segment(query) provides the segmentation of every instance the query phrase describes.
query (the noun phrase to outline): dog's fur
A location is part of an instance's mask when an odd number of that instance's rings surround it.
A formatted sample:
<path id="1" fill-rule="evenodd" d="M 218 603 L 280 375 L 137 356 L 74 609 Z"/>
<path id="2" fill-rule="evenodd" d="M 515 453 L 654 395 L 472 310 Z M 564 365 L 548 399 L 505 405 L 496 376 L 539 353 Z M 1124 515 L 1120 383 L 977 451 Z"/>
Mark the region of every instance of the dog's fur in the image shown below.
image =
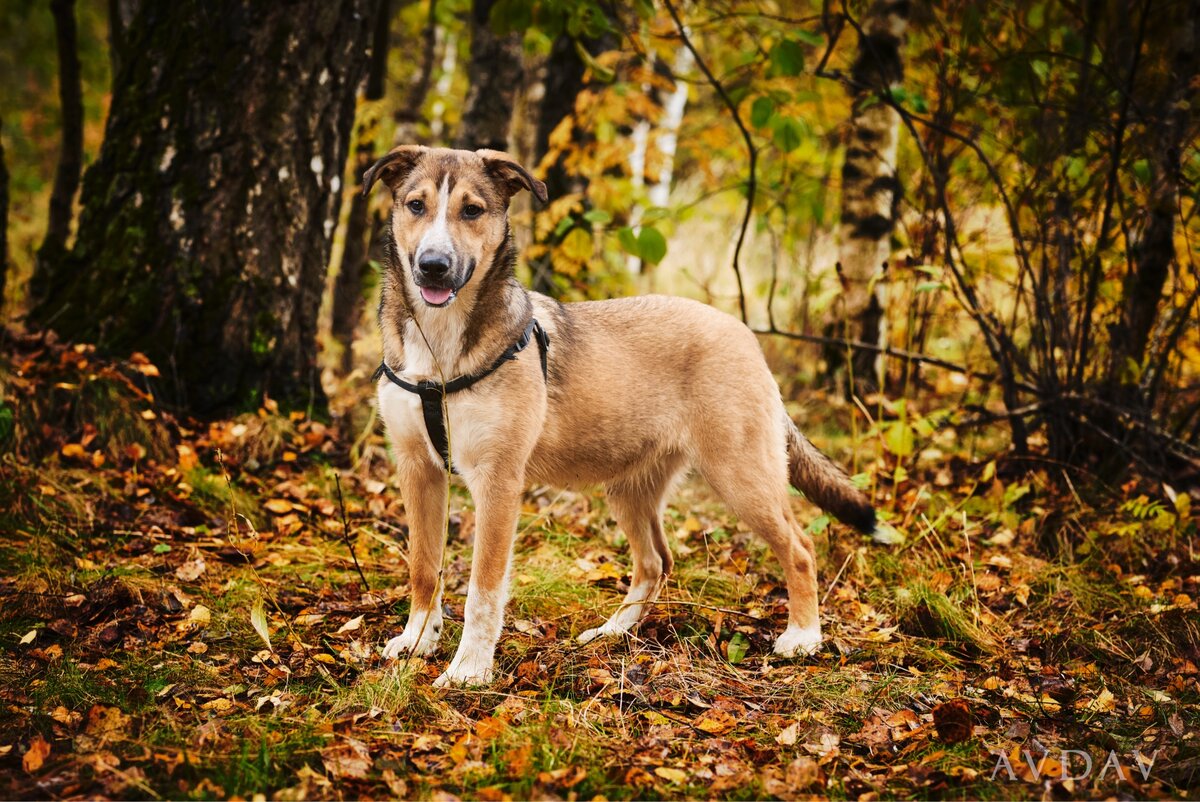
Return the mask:
<path id="1" fill-rule="evenodd" d="M 789 596 L 789 623 L 774 645 L 780 655 L 810 653 L 821 645 L 814 546 L 790 508 L 789 481 L 821 506 L 866 532 L 876 521 L 868 500 L 798 431 L 788 416 L 754 335 L 740 321 L 696 301 L 660 296 L 565 304 L 526 290 L 514 278 L 515 253 L 507 222 L 508 200 L 522 188 L 546 201 L 546 187 L 504 153 L 400 147 L 385 156 L 364 176 L 366 191 L 378 179 L 390 186 L 394 199 L 379 315 L 386 363 L 410 381 L 450 379 L 483 371 L 519 336 L 534 315 L 550 336 L 548 377 L 544 380 L 534 345 L 468 390 L 446 397 L 451 456 L 476 502 L 478 522 L 461 645 L 437 684 L 481 684 L 490 680 L 506 602 L 511 555 L 523 488 L 530 482 L 569 486 L 603 484 L 615 518 L 628 537 L 634 569 L 625 601 L 606 623 L 579 635 L 580 641 L 627 632 L 657 596 L 674 563 L 659 520 L 672 485 L 690 467 L 696 467 L 739 518 L 768 542 L 784 568 Z M 382 378 L 377 400 L 392 443 L 410 528 L 411 613 L 404 631 L 385 645 L 384 657 L 434 652 L 442 629 L 440 574 L 447 486 L 441 459 L 429 442 L 418 397 Z"/>

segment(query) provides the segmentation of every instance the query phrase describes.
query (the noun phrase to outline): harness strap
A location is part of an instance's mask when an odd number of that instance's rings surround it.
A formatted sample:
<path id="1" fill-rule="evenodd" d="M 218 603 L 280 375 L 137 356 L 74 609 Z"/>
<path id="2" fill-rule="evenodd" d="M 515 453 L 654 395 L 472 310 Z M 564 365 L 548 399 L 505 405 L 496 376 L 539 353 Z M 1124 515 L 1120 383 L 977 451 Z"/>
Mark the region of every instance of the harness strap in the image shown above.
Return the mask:
<path id="1" fill-rule="evenodd" d="M 501 354 L 490 367 L 480 373 L 458 377 L 443 385 L 437 381 L 425 380 L 415 383 L 408 382 L 402 379 L 382 360 L 375 376 L 384 375 L 394 384 L 420 397 L 425 425 L 431 444 L 441 457 L 445 468 L 457 474 L 451 463 L 442 405 L 446 395 L 467 389 L 493 373 L 506 362 L 512 360 L 527 347 L 531 339 L 537 339 L 544 382 L 548 375 L 548 363 L 549 337 L 536 318 L 531 318 L 520 337 Z"/>

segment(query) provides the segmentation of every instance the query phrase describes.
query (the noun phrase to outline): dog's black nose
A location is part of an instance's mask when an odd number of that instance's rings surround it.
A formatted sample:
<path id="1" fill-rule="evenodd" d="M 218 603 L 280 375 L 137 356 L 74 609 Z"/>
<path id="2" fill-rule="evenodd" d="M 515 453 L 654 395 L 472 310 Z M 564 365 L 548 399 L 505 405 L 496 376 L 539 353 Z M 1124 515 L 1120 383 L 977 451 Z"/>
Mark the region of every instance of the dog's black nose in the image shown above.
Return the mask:
<path id="1" fill-rule="evenodd" d="M 443 278 L 449 273 L 451 265 L 450 259 L 448 255 L 436 252 L 432 252 L 421 255 L 418 265 L 422 273 L 431 278 Z"/>

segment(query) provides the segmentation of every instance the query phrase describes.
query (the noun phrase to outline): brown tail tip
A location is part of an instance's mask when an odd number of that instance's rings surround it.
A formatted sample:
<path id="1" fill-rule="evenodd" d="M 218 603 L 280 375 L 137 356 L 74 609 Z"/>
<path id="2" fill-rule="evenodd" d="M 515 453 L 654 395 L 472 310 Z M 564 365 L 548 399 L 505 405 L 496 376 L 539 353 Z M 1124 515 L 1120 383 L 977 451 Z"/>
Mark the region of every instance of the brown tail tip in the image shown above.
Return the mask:
<path id="1" fill-rule="evenodd" d="M 840 468 L 821 452 L 791 424 L 789 428 L 788 450 L 791 483 L 813 502 L 845 523 L 866 534 L 874 534 L 876 527 L 876 514 L 867 496 L 858 489 Z"/>

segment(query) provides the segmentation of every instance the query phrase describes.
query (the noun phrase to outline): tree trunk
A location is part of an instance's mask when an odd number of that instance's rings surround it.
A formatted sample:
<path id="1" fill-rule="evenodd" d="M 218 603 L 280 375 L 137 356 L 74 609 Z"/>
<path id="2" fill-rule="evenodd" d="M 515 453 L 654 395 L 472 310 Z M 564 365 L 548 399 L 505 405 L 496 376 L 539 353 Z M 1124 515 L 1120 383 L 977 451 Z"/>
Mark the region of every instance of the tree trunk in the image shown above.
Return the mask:
<path id="1" fill-rule="evenodd" d="M 509 151 L 509 134 L 516 94 L 523 80 L 522 33 L 515 32 L 500 36 L 493 31 L 489 22 L 491 10 L 497 0 L 474 0 L 471 15 L 471 58 L 468 68 L 468 90 L 455 146 L 467 149 L 489 148 L 502 151 Z"/>
<path id="2" fill-rule="evenodd" d="M 3 122 L 0 118 L 0 310 L 3 310 L 8 267 L 7 227 L 8 221 L 9 189 L 9 175 L 6 163 L 3 145 Z"/>
<path id="3" fill-rule="evenodd" d="M 72 340 L 91 340 L 110 352 L 142 351 L 157 363 L 164 377 L 158 391 L 177 407 L 202 414 L 257 405 L 265 392 L 288 405 L 323 404 L 316 358 L 317 319 L 354 112 L 354 95 L 367 67 L 366 46 L 380 0 L 299 0 L 285 5 L 238 0 L 214 0 L 207 4 L 145 3 L 126 33 L 126 62 L 112 102 L 103 148 L 84 183 L 84 209 L 75 246 L 68 257 L 42 269 L 47 295 L 34 309 L 33 318 Z"/>
<path id="4" fill-rule="evenodd" d="M 331 315 L 331 333 L 342 347 L 340 366 L 342 374 L 348 374 L 353 366 L 353 343 L 364 305 L 364 288 L 370 269 L 369 257 L 370 221 L 370 198 L 363 194 L 362 177 L 376 159 L 376 142 L 380 116 L 378 105 L 384 94 L 391 14 L 391 0 L 384 0 L 375 24 L 370 65 L 363 99 L 369 104 L 360 115 L 355 134 L 356 152 L 353 174 L 357 180 L 355 185 L 345 231 L 344 247 L 338 273 L 334 284 Z"/>
<path id="5" fill-rule="evenodd" d="M 896 157 L 900 119 L 896 111 L 877 97 L 902 83 L 903 69 L 900 51 L 908 24 L 908 0 L 876 0 L 863 21 L 856 60 L 851 71 L 853 97 L 849 138 L 842 173 L 842 200 L 838 271 L 844 289 L 827 327 L 827 335 L 885 345 L 885 304 L 883 272 L 890 255 L 890 239 L 895 223 L 895 208 L 899 187 L 896 175 Z M 834 346 L 826 350 L 827 370 L 831 377 L 850 368 L 854 385 L 870 387 L 882 382 L 883 361 L 880 355 L 857 351 L 847 365 L 845 349 Z"/>
<path id="6" fill-rule="evenodd" d="M 584 85 L 585 66 L 575 49 L 574 40 L 564 35 L 555 40 L 545 66 L 544 91 L 538 114 L 535 157 L 539 167 L 550 151 L 550 135 L 564 119 L 573 113 L 576 98 Z M 569 175 L 559 157 L 546 171 L 545 182 L 551 202 L 567 194 L 586 191 L 587 181 L 583 177 Z M 559 293 L 553 282 L 553 267 L 549 253 L 531 260 L 532 288 L 538 292 L 553 295 Z M 546 242 L 548 246 L 553 247 L 554 242 Z"/>
<path id="7" fill-rule="evenodd" d="M 47 232 L 38 253 L 38 262 L 61 260 L 70 234 L 74 199 L 79 186 L 82 167 L 83 107 L 74 0 L 51 0 L 51 10 L 55 20 L 56 42 L 59 73 L 59 94 L 61 109 L 61 151 L 50 198 Z M 33 288 L 35 295 L 44 288 L 35 284 Z"/>
<path id="8" fill-rule="evenodd" d="M 1171 74 L 1165 84 L 1156 124 L 1149 125 L 1147 130 L 1150 183 L 1142 227 L 1130 247 L 1130 267 L 1124 278 L 1121 321 L 1112 332 L 1112 360 L 1108 376 L 1114 385 L 1129 384 L 1132 377 L 1140 372 L 1152 331 L 1158 318 L 1165 284 L 1176 256 L 1175 241 L 1175 222 L 1178 215 L 1182 157 L 1191 134 L 1195 105 L 1200 98 L 1198 79 L 1200 68 L 1194 25 L 1180 25 L 1175 34 L 1177 49 L 1171 65 Z"/>
<path id="9" fill-rule="evenodd" d="M 109 50 L 112 82 L 114 87 L 118 84 L 126 42 L 126 32 L 135 16 L 141 4 L 140 0 L 107 0 L 108 14 Z"/>

